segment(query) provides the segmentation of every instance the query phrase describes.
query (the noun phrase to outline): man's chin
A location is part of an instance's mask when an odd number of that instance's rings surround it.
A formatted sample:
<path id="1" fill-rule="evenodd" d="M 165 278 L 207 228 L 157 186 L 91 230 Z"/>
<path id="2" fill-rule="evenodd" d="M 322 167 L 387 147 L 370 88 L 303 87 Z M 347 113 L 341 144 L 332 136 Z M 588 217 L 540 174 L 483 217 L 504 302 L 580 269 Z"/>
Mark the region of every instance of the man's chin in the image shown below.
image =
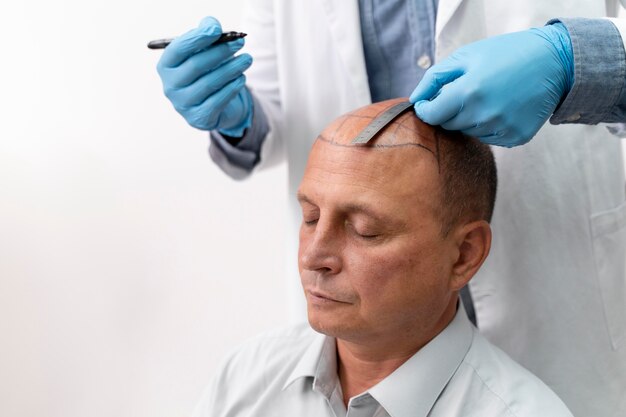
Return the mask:
<path id="1" fill-rule="evenodd" d="M 329 317 L 329 315 L 308 309 L 308 322 L 312 329 L 319 333 L 332 337 L 343 339 L 355 333 L 355 329 L 351 325 L 350 320 L 346 318 L 345 320 L 341 319 L 338 315 L 336 316 Z"/>
<path id="2" fill-rule="evenodd" d="M 329 336 L 333 337 L 337 337 L 337 324 L 330 320 L 326 317 L 320 317 L 324 315 L 317 312 L 311 311 L 311 307 L 308 310 L 308 322 L 312 329 L 319 333 Z"/>

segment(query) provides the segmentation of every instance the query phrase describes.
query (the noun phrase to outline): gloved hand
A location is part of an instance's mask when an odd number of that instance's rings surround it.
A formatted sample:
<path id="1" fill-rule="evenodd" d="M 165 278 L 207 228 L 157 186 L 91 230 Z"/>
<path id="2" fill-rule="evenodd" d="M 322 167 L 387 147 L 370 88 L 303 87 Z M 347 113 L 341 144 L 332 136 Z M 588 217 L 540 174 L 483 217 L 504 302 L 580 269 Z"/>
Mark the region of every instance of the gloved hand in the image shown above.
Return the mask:
<path id="1" fill-rule="evenodd" d="M 221 25 L 215 18 L 205 17 L 198 27 L 175 39 L 165 49 L 156 69 L 161 77 L 165 94 L 175 108 L 191 126 L 203 130 L 217 129 L 228 136 L 241 137 L 245 129 L 251 125 L 253 106 L 251 96 L 245 85 L 245 77 L 243 73 L 252 64 L 252 58 L 248 53 L 233 57 L 234 53 L 243 47 L 244 41 L 240 39 L 216 45 L 212 45 L 222 33 Z"/>
<path id="2" fill-rule="evenodd" d="M 439 125 L 448 130 L 459 130 L 468 135 L 475 136 L 485 143 L 509 147 L 520 145 L 529 141 L 554 112 L 561 100 L 570 90 L 574 80 L 572 44 L 567 30 L 560 22 L 547 26 L 485 39 L 459 48 L 448 58 L 430 68 L 410 96 L 417 116 L 428 124 Z"/>

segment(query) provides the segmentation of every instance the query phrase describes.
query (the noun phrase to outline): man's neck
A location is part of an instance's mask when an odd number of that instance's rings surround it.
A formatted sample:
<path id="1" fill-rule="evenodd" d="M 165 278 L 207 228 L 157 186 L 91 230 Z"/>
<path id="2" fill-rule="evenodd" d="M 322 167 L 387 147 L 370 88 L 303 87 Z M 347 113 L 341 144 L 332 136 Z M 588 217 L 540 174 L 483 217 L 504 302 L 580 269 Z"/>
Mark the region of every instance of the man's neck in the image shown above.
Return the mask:
<path id="1" fill-rule="evenodd" d="M 407 333 L 396 332 L 394 337 L 377 337 L 374 343 L 360 342 L 352 342 L 337 338 L 337 370 L 342 389 L 344 403 L 347 407 L 350 398 L 360 394 L 377 384 L 388 376 L 408 360 L 425 345 L 444 329 L 452 320 L 456 313 L 456 303 L 452 309 L 447 309 L 432 329 L 425 334 L 417 334 L 407 337 Z"/>
<path id="2" fill-rule="evenodd" d="M 354 346 L 344 344 L 337 340 L 337 370 L 343 393 L 343 401 L 346 406 L 351 398 L 364 392 L 384 379 L 404 363 L 420 349 L 418 348 L 413 351 L 409 351 L 385 358 L 377 358 L 357 349 L 353 349 Z"/>

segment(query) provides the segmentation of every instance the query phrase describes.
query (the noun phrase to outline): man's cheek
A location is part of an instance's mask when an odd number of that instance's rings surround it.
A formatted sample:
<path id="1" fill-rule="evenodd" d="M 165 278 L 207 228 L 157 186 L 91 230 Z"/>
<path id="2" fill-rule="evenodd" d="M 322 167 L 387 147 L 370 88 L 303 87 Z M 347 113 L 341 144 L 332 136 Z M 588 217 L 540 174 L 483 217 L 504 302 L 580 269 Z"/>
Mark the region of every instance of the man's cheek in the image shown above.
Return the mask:
<path id="1" fill-rule="evenodd" d="M 307 250 L 310 238 L 309 233 L 301 226 L 299 234 L 298 258 L 297 260 L 300 273 L 302 273 L 303 269 L 302 260 L 303 255 Z"/>
<path id="2" fill-rule="evenodd" d="M 361 288 L 365 291 L 380 291 L 389 285 L 400 270 L 405 267 L 405 262 L 396 260 L 392 257 L 365 251 L 357 253 L 347 253 L 345 256 L 348 261 L 347 264 L 351 274 L 359 283 Z"/>

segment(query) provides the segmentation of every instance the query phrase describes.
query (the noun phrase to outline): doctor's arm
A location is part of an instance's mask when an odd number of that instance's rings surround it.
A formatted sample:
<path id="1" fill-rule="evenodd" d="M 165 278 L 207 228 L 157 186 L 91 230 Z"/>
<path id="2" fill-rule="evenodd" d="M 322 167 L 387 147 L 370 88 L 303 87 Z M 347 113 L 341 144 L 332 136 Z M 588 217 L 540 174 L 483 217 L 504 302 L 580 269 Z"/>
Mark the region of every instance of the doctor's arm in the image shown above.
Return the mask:
<path id="1" fill-rule="evenodd" d="M 626 122 L 626 56 L 619 27 L 624 24 L 619 20 L 571 18 L 551 21 L 547 26 L 485 39 L 460 48 L 449 57 L 429 70 L 411 95 L 417 115 L 425 121 L 452 130 L 461 130 L 470 135 L 476 136 L 486 143 L 510 147 L 527 143 L 549 118 L 552 124 L 569 123 L 583 123 L 588 124 Z"/>
<path id="2" fill-rule="evenodd" d="M 574 83 L 549 121 L 553 124 L 574 123 L 588 124 L 609 123 L 626 123 L 626 55 L 624 45 L 624 38 L 626 34 L 626 19 L 593 19 L 571 18 L 559 20 L 567 27 L 573 47 L 574 73 Z"/>
<path id="3" fill-rule="evenodd" d="M 245 178 L 261 165 L 268 166 L 280 159 L 281 153 L 277 135 L 280 115 L 276 62 L 274 50 L 273 11 L 271 1 L 260 0 L 248 3 L 243 26 L 248 34 L 248 45 L 257 58 L 252 66 L 252 57 L 245 53 L 233 56 L 244 44 L 242 39 L 218 45 L 213 44 L 222 32 L 220 22 L 211 17 L 204 18 L 198 27 L 175 39 L 165 50 L 157 67 L 166 95 L 176 109 L 190 125 L 199 129 L 210 131 L 210 142 L 209 153 L 212 159 L 226 174 L 235 179 Z"/>
<path id="4" fill-rule="evenodd" d="M 253 115 L 250 127 L 239 137 L 229 137 L 218 131 L 211 131 L 209 153 L 212 159 L 226 174 L 235 179 L 244 179 L 257 170 L 272 166 L 281 161 L 284 156 L 282 138 L 280 137 L 282 118 L 280 99 L 276 45 L 275 12 L 272 0 L 248 0 L 245 5 L 242 26 L 248 35 L 246 39 L 248 49 L 254 58 L 254 62 L 247 72 L 247 86 L 253 98 Z"/>
<path id="5" fill-rule="evenodd" d="M 214 163 L 225 173 L 232 178 L 238 180 L 247 178 L 258 164 L 260 160 L 261 149 L 264 141 L 267 136 L 269 129 L 267 118 L 257 98 L 252 93 L 253 103 L 253 115 L 251 123 L 242 136 L 229 136 L 217 130 L 210 131 L 210 137 L 209 154 Z"/>
<path id="6" fill-rule="evenodd" d="M 252 62 L 251 56 L 247 54 L 234 55 L 244 44 L 243 38 L 221 44 L 217 42 L 223 31 L 219 22 L 214 17 L 205 17 L 198 27 L 173 40 L 169 46 L 165 49 L 157 66 L 157 70 L 162 81 L 165 94 L 175 108 L 191 126 L 204 130 L 218 129 L 227 135 L 240 136 L 250 126 L 252 118 L 252 98 L 245 84 L 244 71 L 249 68 Z"/>
<path id="7" fill-rule="evenodd" d="M 234 55 L 244 44 L 244 40 L 240 39 L 222 44 L 215 43 L 223 31 L 219 22 L 214 18 L 208 17 L 203 19 L 199 26 L 177 38 L 165 49 L 157 66 L 157 70 L 162 81 L 165 94 L 179 114 L 192 126 L 198 129 L 211 131 L 211 139 L 216 145 L 211 148 L 211 156 L 222 169 L 232 177 L 239 178 L 246 176 L 256 163 L 261 140 L 267 132 L 267 125 L 264 115 L 246 85 L 246 79 L 243 73 L 250 67 L 252 60 L 249 54 Z"/>

